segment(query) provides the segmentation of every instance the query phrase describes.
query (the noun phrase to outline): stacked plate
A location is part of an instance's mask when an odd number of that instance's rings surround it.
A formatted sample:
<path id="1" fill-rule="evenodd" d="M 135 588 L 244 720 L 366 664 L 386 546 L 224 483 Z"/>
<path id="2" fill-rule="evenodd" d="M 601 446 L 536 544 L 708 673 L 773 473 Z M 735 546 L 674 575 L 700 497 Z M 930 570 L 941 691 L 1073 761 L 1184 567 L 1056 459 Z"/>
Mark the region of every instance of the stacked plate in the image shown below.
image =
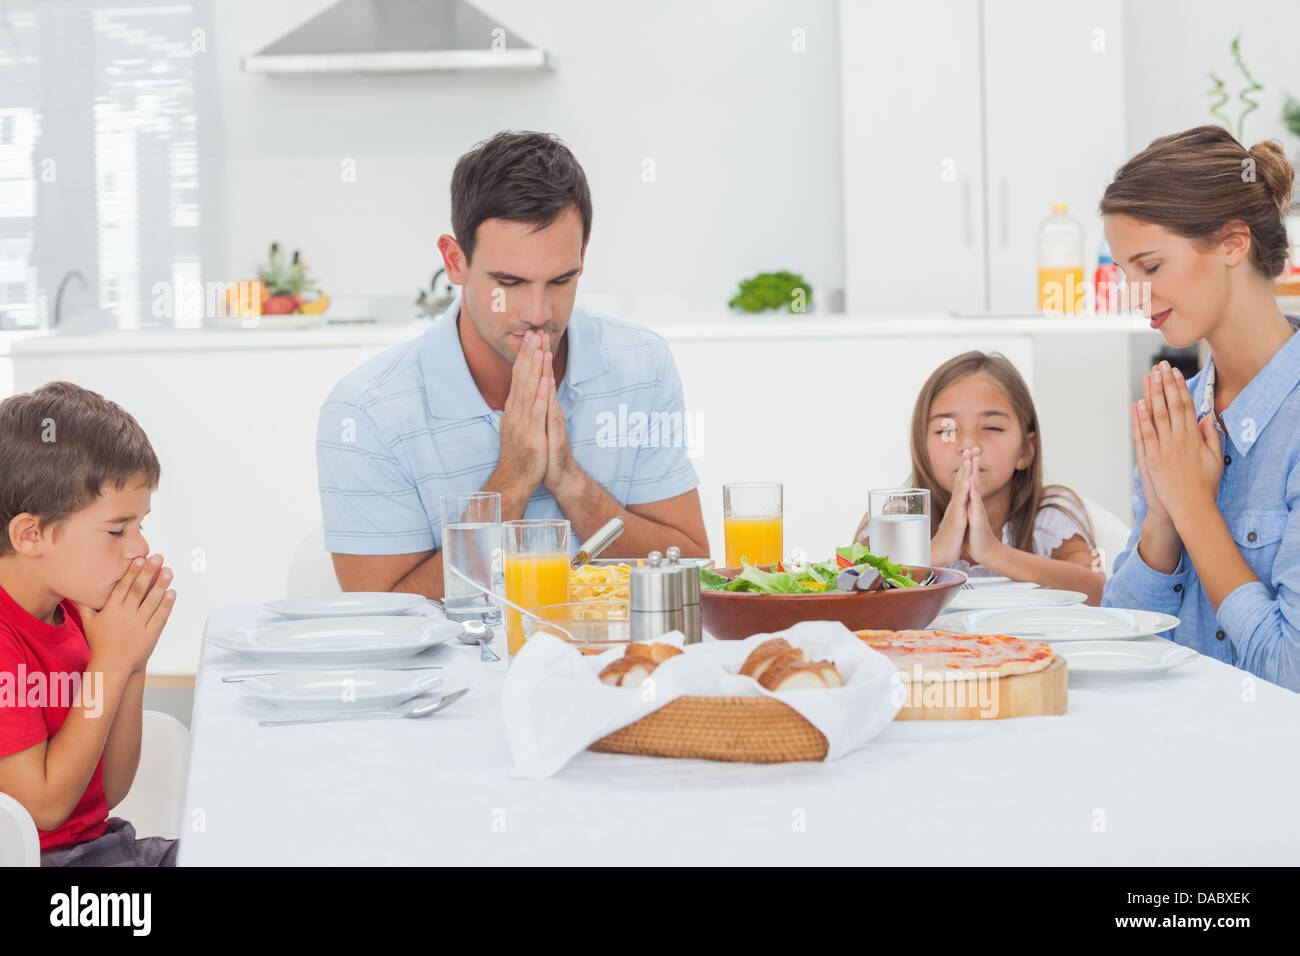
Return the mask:
<path id="1" fill-rule="evenodd" d="M 1066 659 L 1071 677 L 1098 679 L 1144 677 L 1159 674 L 1195 659 L 1199 655 L 1194 650 L 1161 640 L 1131 640 L 1127 641 L 1074 641 L 1062 645 L 1056 649 Z"/>
<path id="2" fill-rule="evenodd" d="M 997 609 L 1017 609 L 1043 607 L 1064 607 L 1084 604 L 1087 596 L 1081 592 L 1028 586 L 1024 587 L 1007 585 L 999 587 L 989 587 L 959 590 L 956 595 L 945 607 L 945 613 Z"/>
<path id="3" fill-rule="evenodd" d="M 463 629 L 459 623 L 422 617 L 347 617 L 335 619 L 308 619 L 228 629 L 208 636 L 209 643 L 257 660 L 258 664 L 276 667 L 375 667 L 397 663 L 459 635 Z"/>
<path id="4" fill-rule="evenodd" d="M 439 674 L 428 671 L 341 670 L 313 672 L 291 672 L 249 678 L 241 683 L 244 693 L 248 696 L 273 706 L 308 712 L 331 712 L 372 710 L 395 706 L 426 693 L 440 686 L 443 680 Z"/>
<path id="5" fill-rule="evenodd" d="M 1136 609 L 1102 608 L 1077 606 L 1009 608 L 948 613 L 940 616 L 930 625 L 936 630 L 973 634 L 1000 634 L 1052 643 L 1059 654 L 1066 658 L 1071 678 L 1124 678 L 1148 676 L 1166 671 L 1196 658 L 1196 652 L 1155 637 L 1178 626 L 1180 622 L 1176 616 Z"/>
<path id="6" fill-rule="evenodd" d="M 983 634 L 1003 634 L 1053 643 L 1088 640 L 1123 640 L 1157 635 L 1178 626 L 1179 619 L 1171 615 L 1148 611 L 1077 605 L 1062 607 L 1025 607 L 946 613 L 931 623 L 934 629 L 958 633 Z"/>
<path id="7" fill-rule="evenodd" d="M 350 592 L 331 595 L 289 598 L 265 603 L 262 608 L 284 617 L 294 619 L 313 619 L 343 617 L 405 615 L 435 611 L 438 606 L 422 596 L 413 594 L 384 592 Z"/>
<path id="8" fill-rule="evenodd" d="M 420 696 L 441 685 L 442 677 L 431 670 L 381 670 L 404 662 L 429 649 L 461 635 L 463 625 L 443 619 L 434 604 L 419 595 L 360 592 L 268 602 L 264 608 L 288 619 L 282 621 L 232 628 L 209 635 L 208 643 L 248 658 L 256 667 L 283 671 L 243 679 L 243 693 L 265 703 L 308 713 L 373 710 L 391 707 Z"/>

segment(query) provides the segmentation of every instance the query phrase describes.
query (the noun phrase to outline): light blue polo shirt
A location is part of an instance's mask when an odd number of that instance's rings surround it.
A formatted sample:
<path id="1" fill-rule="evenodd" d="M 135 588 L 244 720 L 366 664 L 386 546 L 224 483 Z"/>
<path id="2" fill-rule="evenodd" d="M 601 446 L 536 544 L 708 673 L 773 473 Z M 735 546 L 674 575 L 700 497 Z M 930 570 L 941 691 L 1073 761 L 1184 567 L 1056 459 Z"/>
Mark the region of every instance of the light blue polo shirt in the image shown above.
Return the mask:
<path id="1" fill-rule="evenodd" d="M 441 549 L 440 495 L 481 491 L 499 460 L 501 412 L 490 409 L 471 378 L 458 335 L 459 296 L 423 335 L 371 358 L 337 384 L 320 410 L 316 446 L 325 546 L 329 552 L 364 555 L 403 554 Z M 698 487 L 679 377 L 667 342 L 651 330 L 574 307 L 566 333 L 569 339 L 566 372 L 556 391 L 577 463 L 623 507 L 671 498 Z M 525 518 L 565 518 L 549 491 L 539 486 L 526 505 Z M 571 536 L 574 551 L 580 542 Z"/>

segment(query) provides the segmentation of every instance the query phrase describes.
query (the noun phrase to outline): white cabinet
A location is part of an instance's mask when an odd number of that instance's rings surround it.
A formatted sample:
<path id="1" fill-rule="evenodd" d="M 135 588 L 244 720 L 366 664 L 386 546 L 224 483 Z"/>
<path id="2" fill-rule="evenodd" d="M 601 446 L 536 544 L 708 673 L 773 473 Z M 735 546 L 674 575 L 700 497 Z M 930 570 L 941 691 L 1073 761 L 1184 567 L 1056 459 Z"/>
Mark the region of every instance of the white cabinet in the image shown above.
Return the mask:
<path id="1" fill-rule="evenodd" d="M 906 4 L 847 0 L 840 5 L 845 221 L 846 310 L 970 311 L 982 308 L 985 264 L 979 77 L 978 5 L 970 0 L 933 0 Z"/>
<path id="2" fill-rule="evenodd" d="M 1064 202 L 1085 228 L 1085 278 L 1090 278 L 1102 232 L 1095 208 L 1108 181 L 1125 158 L 1121 0 L 1096 0 L 1085 5 L 1025 0 L 925 0 L 903 4 L 874 0 L 842 0 L 840 7 L 846 251 L 845 274 L 847 309 L 1019 313 L 1036 311 L 1036 233 L 1054 203 Z"/>
<path id="3" fill-rule="evenodd" d="M 1037 230 L 1055 202 L 1068 204 L 1070 215 L 1084 226 L 1085 279 L 1090 281 L 1103 235 L 1096 205 L 1125 156 L 1123 60 L 1120 0 L 1089 0 L 1087 4 L 1045 3 L 1041 0 L 988 0 L 984 3 L 985 97 L 988 208 L 989 310 L 1007 313 L 1037 311 Z"/>

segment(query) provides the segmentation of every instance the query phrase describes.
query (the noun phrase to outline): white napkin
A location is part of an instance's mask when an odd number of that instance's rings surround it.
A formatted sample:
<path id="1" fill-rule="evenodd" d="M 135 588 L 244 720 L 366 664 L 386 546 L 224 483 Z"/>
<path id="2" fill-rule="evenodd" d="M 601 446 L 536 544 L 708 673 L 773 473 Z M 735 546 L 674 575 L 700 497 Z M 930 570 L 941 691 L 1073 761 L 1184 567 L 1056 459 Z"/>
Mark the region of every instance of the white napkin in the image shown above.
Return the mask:
<path id="1" fill-rule="evenodd" d="M 897 669 L 887 657 L 873 650 L 841 624 L 834 622 L 803 622 L 782 632 L 755 635 L 742 641 L 717 641 L 694 645 L 659 665 L 640 688 L 612 687 L 601 683 L 597 675 L 609 662 L 624 655 L 620 647 L 596 656 L 583 655 L 560 638 L 542 633 L 530 639 L 512 661 L 502 692 L 502 707 L 516 776 L 540 778 L 556 774 L 573 756 L 605 736 L 632 723 L 681 696 L 770 696 L 789 704 L 828 738 L 828 761 L 862 747 L 896 716 L 904 697 L 895 691 Z M 751 678 L 734 673 L 758 643 L 781 636 L 812 660 L 831 660 L 837 667 L 846 686 L 770 693 Z M 658 640 L 682 647 L 683 635 L 675 630 Z"/>

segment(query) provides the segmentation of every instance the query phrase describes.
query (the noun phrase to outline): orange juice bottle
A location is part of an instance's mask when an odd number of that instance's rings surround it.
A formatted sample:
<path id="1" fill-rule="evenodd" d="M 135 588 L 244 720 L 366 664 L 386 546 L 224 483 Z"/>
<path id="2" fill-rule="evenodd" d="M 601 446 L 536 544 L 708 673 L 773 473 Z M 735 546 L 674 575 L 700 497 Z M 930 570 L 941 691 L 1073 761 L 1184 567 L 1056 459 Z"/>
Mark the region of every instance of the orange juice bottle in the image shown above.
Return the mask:
<path id="1" fill-rule="evenodd" d="M 727 567 L 740 567 L 742 557 L 750 564 L 759 565 L 774 564 L 781 560 L 783 545 L 783 520 L 781 516 L 769 517 L 724 517 L 724 534 Z"/>
<path id="2" fill-rule="evenodd" d="M 1085 303 L 1083 229 L 1068 213 L 1066 204 L 1055 204 L 1051 215 L 1040 226 L 1038 237 L 1038 308 L 1043 312 L 1056 315 L 1067 314 L 1072 315 L 1084 310 Z"/>
<path id="3" fill-rule="evenodd" d="M 545 605 L 569 602 L 569 554 L 560 552 L 550 553 L 543 552 L 505 557 L 505 594 L 507 599 L 524 608 L 531 609 Z M 525 642 L 521 613 L 506 607 L 508 648 L 509 655 L 515 655 Z"/>

